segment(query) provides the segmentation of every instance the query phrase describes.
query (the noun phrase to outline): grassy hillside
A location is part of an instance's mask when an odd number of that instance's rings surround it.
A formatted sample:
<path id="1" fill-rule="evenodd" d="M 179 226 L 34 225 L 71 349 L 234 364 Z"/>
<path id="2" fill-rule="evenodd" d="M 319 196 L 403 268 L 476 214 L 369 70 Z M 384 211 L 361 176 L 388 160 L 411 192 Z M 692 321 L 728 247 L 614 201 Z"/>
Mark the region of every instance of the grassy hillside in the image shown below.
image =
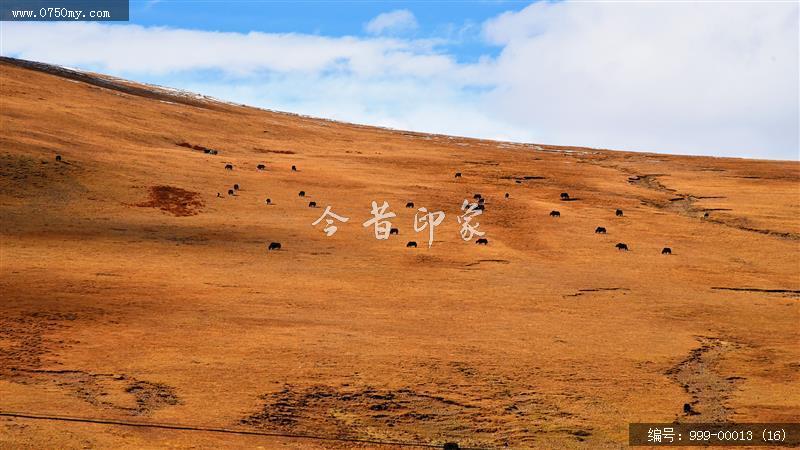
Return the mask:
<path id="1" fill-rule="evenodd" d="M 545 447 L 620 447 L 631 421 L 800 421 L 800 302 L 800 163 L 680 156 L 506 143 L 388 130 L 265 111 L 104 77 L 4 59 L 0 64 L 0 411 L 215 427 L 323 437 L 480 446 Z M 0 446 L 60 447 L 227 446 L 353 447 L 357 443 L 145 428 L 0 416 Z M 488 246 L 460 239 L 461 202 L 477 193 L 485 199 L 485 212 L 477 218 Z M 379 241 L 368 226 L 372 201 L 389 204 L 398 234 Z M 419 207 L 447 214 L 428 249 L 427 231 L 413 231 Z M 315 222 L 327 207 L 349 219 L 330 237 Z M 280 251 L 267 251 L 270 242 L 282 243 Z M 684 402 L 698 414 L 684 414 Z"/>

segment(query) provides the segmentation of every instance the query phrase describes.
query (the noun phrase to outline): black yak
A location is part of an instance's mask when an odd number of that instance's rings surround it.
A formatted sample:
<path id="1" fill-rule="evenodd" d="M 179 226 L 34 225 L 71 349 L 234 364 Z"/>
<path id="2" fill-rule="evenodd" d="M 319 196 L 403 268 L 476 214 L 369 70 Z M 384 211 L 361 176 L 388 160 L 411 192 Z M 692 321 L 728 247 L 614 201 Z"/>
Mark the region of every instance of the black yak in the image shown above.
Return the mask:
<path id="1" fill-rule="evenodd" d="M 666 247 L 662 249 L 661 254 L 664 255 L 671 255 L 672 253 L 672 252 L 671 248 L 667 247 Z"/>
<path id="2" fill-rule="evenodd" d="M 312 202 L 309 202 L 308 206 L 312 208 L 315 208 L 317 205 L 315 201 L 310 201 Z"/>
<path id="3" fill-rule="evenodd" d="M 414 208 L 414 203 L 412 202 L 407 202 L 406 207 L 407 208 Z"/>
<path id="4" fill-rule="evenodd" d="M 561 200 L 565 200 L 565 201 L 570 199 L 570 197 L 568 193 L 564 192 L 560 194 L 560 196 Z"/>
<path id="5" fill-rule="evenodd" d="M 62 157 L 61 155 L 57 155 L 56 154 L 55 159 L 57 162 L 61 162 L 62 161 Z"/>
<path id="6" fill-rule="evenodd" d="M 509 196 L 509 193 L 505 193 L 505 198 L 509 198 L 510 194 Z"/>
<path id="7" fill-rule="evenodd" d="M 615 247 L 619 250 L 623 250 L 625 251 L 629 250 L 627 245 L 624 243 L 617 243 Z"/>
<path id="8" fill-rule="evenodd" d="M 619 217 L 623 216 L 623 211 L 620 209 L 616 209 L 615 214 L 618 218 Z"/>
<path id="9" fill-rule="evenodd" d="M 238 183 L 233 185 L 234 190 L 240 190 L 240 187 Z"/>
<path id="10" fill-rule="evenodd" d="M 258 164 L 257 166 L 257 170 L 263 170 L 265 169 L 265 165 L 263 164 Z"/>
<path id="11" fill-rule="evenodd" d="M 607 231 L 605 227 L 598 227 L 595 229 L 595 233 L 604 234 L 606 234 L 606 230 Z"/>
<path id="12" fill-rule="evenodd" d="M 281 248 L 281 244 L 277 242 L 273 242 L 269 244 L 268 249 L 269 251 L 274 250 L 280 250 Z"/>
<path id="13" fill-rule="evenodd" d="M 391 228 L 390 231 L 390 235 L 398 235 L 399 233 L 399 229 L 397 228 Z"/>
<path id="14" fill-rule="evenodd" d="M 415 248 L 417 247 L 417 243 L 414 241 L 409 241 L 406 246 L 408 248 Z"/>
<path id="15" fill-rule="evenodd" d="M 235 195 L 235 191 L 233 189 L 229 189 L 228 191 L 228 195 L 231 196 Z"/>
<path id="16" fill-rule="evenodd" d="M 305 197 L 305 191 L 300 191 L 298 195 L 300 196 L 298 197 Z"/>
<path id="17" fill-rule="evenodd" d="M 553 217 L 560 217 L 560 213 L 561 212 L 554 210 L 550 212 L 550 216 Z"/>
<path id="18" fill-rule="evenodd" d="M 233 170 L 233 168 L 234 168 L 232 164 L 226 164 L 225 167 L 226 170 Z"/>
<path id="19" fill-rule="evenodd" d="M 488 243 L 488 239 L 484 238 L 480 238 L 476 240 L 476 244 L 481 245 L 487 245 Z"/>
<path id="20" fill-rule="evenodd" d="M 265 202 L 267 205 L 271 205 L 271 203 L 272 203 L 270 198 L 267 198 L 265 201 Z"/>
<path id="21" fill-rule="evenodd" d="M 456 172 L 455 174 L 455 178 L 461 178 L 462 176 L 461 172 Z"/>
<path id="22" fill-rule="evenodd" d="M 292 171 L 297 171 L 297 167 L 294 165 L 292 165 L 291 168 Z"/>

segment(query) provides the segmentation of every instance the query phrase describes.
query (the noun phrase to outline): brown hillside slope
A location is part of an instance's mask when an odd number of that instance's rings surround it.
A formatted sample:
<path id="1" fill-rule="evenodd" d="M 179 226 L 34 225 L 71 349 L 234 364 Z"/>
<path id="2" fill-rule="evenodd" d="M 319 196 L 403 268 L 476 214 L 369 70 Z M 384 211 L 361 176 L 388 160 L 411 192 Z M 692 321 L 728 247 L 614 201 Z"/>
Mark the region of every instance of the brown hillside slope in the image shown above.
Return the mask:
<path id="1" fill-rule="evenodd" d="M 326 121 L 183 97 L 116 80 L 98 82 L 27 68 L 7 59 L 0 63 L 0 298 L 0 411 L 217 427 L 327 437 L 495 447 L 617 447 L 626 441 L 630 421 L 800 421 L 800 163 L 690 157 L 513 144 L 394 131 Z M 102 447 L 227 446 L 352 447 L 355 443 L 0 417 L 0 447 Z M 487 211 L 476 219 L 490 242 L 485 247 L 461 240 L 457 219 L 462 200 L 483 194 Z M 371 201 L 388 202 L 399 234 L 381 242 L 362 224 L 370 218 Z M 415 233 L 408 203 L 447 213 L 429 249 L 426 231 Z M 349 219 L 331 238 L 312 224 L 327 207 Z M 683 403 L 691 403 L 699 415 L 684 416 Z M 269 242 L 281 242 L 281 251 L 266 251 Z M 235 182 L 242 187 L 236 196 L 226 195 Z M 617 241 L 629 245 L 629 252 L 615 250 Z M 559 193 L 568 192 L 575 200 L 560 201 Z"/>

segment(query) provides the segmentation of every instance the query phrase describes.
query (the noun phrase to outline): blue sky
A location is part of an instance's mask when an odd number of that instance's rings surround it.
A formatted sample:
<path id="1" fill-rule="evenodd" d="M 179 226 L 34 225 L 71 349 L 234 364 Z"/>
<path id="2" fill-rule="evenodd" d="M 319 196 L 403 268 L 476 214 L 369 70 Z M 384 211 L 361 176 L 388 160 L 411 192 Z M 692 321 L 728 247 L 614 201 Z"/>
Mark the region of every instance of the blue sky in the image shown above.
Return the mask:
<path id="1" fill-rule="evenodd" d="M 132 0 L 131 5 L 131 23 L 149 26 L 169 26 L 181 28 L 239 32 L 258 30 L 279 33 L 299 33 L 331 36 L 364 35 L 364 25 L 381 13 L 398 10 L 411 10 L 420 27 L 412 33 L 418 36 L 433 36 L 447 33 L 449 26 L 462 26 L 469 23 L 478 25 L 485 20 L 507 11 L 519 11 L 531 2 L 491 1 L 449 2 L 420 1 L 414 2 L 378 2 L 270 1 L 191 1 L 169 0 L 152 1 Z"/>
<path id="2" fill-rule="evenodd" d="M 349 2 L 315 1 L 210 1 L 150 0 L 131 2 L 131 22 L 147 26 L 161 26 L 229 32 L 263 31 L 273 33 L 295 33 L 337 37 L 367 35 L 365 25 L 380 14 L 392 11 L 405 10 L 412 12 L 418 27 L 402 32 L 403 37 L 439 39 L 448 39 L 443 45 L 458 62 L 473 62 L 483 56 L 497 56 L 502 48 L 485 41 L 480 36 L 481 22 L 508 11 L 519 11 L 531 3 L 526 1 L 499 1 L 437 2 L 433 1 L 381 2 L 353 1 Z"/>
<path id="3" fill-rule="evenodd" d="M 673 153 L 798 160 L 799 133 L 798 4 L 794 2 L 661 3 L 585 2 L 309 2 L 133 0 L 128 23 L 2 23 L 0 54 L 54 63 L 197 92 L 240 103 L 315 116 L 396 128 L 506 140 Z"/>

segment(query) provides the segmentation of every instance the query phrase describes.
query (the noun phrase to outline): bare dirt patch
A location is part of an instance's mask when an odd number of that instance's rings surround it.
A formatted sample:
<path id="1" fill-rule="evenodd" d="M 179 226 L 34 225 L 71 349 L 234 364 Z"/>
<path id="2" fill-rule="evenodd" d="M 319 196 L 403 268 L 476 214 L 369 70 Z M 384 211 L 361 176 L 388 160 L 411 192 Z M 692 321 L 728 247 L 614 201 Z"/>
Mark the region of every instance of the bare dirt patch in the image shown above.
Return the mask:
<path id="1" fill-rule="evenodd" d="M 684 409 L 682 413 L 682 420 L 704 422 L 726 422 L 735 412 L 727 404 L 729 397 L 736 388 L 736 384 L 744 378 L 737 376 L 728 376 L 719 372 L 719 363 L 729 353 L 742 348 L 740 344 L 713 337 L 698 337 L 701 346 L 692 350 L 687 358 L 664 373 L 680 385 L 691 397 L 689 410 Z"/>
<path id="2" fill-rule="evenodd" d="M 572 294 L 564 295 L 564 297 L 578 297 L 586 294 L 599 293 L 607 293 L 619 291 L 623 291 L 622 294 L 624 296 L 626 291 L 631 291 L 627 288 L 617 287 L 602 287 L 600 288 L 595 288 L 579 289 L 576 293 Z"/>
<path id="3" fill-rule="evenodd" d="M 0 380 L 27 385 L 41 385 L 54 387 L 99 408 L 108 409 L 132 415 L 147 415 L 155 410 L 181 403 L 174 388 L 163 384 L 140 380 L 125 374 L 95 373 L 82 370 L 64 369 L 47 369 L 46 366 L 61 366 L 62 362 L 57 359 L 57 352 L 78 343 L 57 338 L 56 332 L 71 327 L 74 321 L 81 320 L 77 313 L 37 313 L 5 317 L 0 320 Z"/>
<path id="4" fill-rule="evenodd" d="M 477 261 L 472 263 L 465 264 L 465 267 L 470 267 L 482 264 L 483 263 L 491 263 L 506 264 L 510 264 L 510 260 L 500 259 L 481 259 Z"/>
<path id="5" fill-rule="evenodd" d="M 189 142 L 181 142 L 175 144 L 178 146 L 183 147 L 191 149 L 209 154 L 217 154 L 218 150 L 212 148 L 194 144 L 190 144 Z"/>
<path id="6" fill-rule="evenodd" d="M 627 181 L 631 184 L 645 186 L 646 188 L 664 192 L 675 192 L 675 190 L 668 188 L 662 184 L 658 181 L 657 177 L 665 175 L 666 174 L 646 174 L 642 175 L 634 175 L 629 177 Z"/>
<path id="7" fill-rule="evenodd" d="M 154 411 L 165 407 L 178 405 L 180 401 L 173 387 L 160 383 L 140 380 L 123 374 L 93 373 L 81 370 L 66 370 L 20 369 L 12 368 L 7 373 L 7 377 L 0 377 L 19 384 L 29 384 L 50 385 L 67 392 L 72 396 L 101 409 L 112 410 L 134 416 L 149 415 Z"/>
<path id="8" fill-rule="evenodd" d="M 257 148 L 257 147 L 253 150 L 259 153 L 263 153 L 284 154 L 296 154 L 296 152 L 291 150 L 277 150 L 271 149 Z"/>
<path id="9" fill-rule="evenodd" d="M 345 384 L 339 386 L 315 385 L 303 388 L 286 384 L 282 390 L 260 396 L 264 407 L 240 420 L 240 424 L 259 428 L 311 435 L 323 435 L 354 439 L 377 439 L 438 444 L 454 439 L 465 445 L 485 447 L 530 445 L 544 434 L 553 433 L 581 441 L 593 433 L 574 414 L 557 407 L 554 400 L 532 388 L 514 392 L 504 389 L 502 380 L 498 380 L 501 386 L 493 393 L 466 392 L 438 395 L 421 387 L 407 387 L 396 389 L 383 389 Z M 474 367 L 455 362 L 450 369 L 463 379 L 471 380 L 481 376 Z M 545 421 L 554 425 L 554 429 L 540 429 L 535 423 Z"/>
<path id="10" fill-rule="evenodd" d="M 200 194 L 198 193 L 171 186 L 154 186 L 150 188 L 150 201 L 140 203 L 135 206 L 156 208 L 176 216 L 190 216 L 199 214 L 204 206 L 204 202 L 200 198 Z"/>
<path id="11" fill-rule="evenodd" d="M 712 290 L 728 291 L 743 292 L 753 293 L 776 294 L 781 294 L 785 297 L 796 298 L 800 298 L 800 290 L 782 289 L 769 289 L 759 288 L 737 287 L 711 287 Z"/>
<path id="12" fill-rule="evenodd" d="M 65 200 L 77 193 L 83 193 L 87 190 L 82 186 L 75 175 L 81 170 L 73 163 L 66 161 L 60 162 L 22 155 L 1 154 L 0 159 L 0 195 L 19 198 L 29 198 L 33 196 L 40 198 L 45 198 L 49 201 L 56 201 Z"/>
<path id="13" fill-rule="evenodd" d="M 47 338 L 48 334 L 65 327 L 72 321 L 76 320 L 78 314 L 72 313 L 44 312 L 36 312 L 27 314 L 15 315 L 6 314 L 0 317 L 0 380 L 13 368 L 37 368 L 48 361 L 47 356 L 51 348 L 63 348 L 67 343 Z"/>

